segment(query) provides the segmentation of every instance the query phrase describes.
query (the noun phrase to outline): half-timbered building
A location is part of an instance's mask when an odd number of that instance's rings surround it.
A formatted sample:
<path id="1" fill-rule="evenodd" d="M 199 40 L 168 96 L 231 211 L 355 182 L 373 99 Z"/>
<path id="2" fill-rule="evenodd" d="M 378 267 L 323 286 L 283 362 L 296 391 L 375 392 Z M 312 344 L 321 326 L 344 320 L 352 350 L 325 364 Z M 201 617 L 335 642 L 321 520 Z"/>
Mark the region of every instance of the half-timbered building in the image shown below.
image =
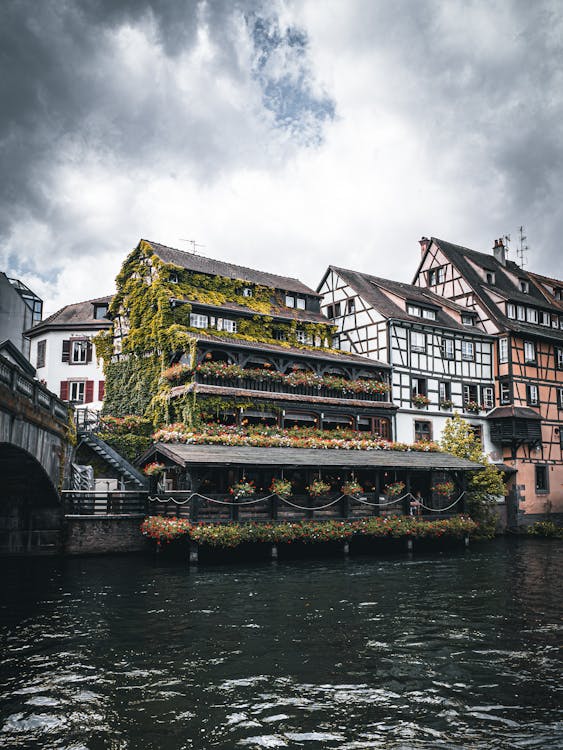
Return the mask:
<path id="1" fill-rule="evenodd" d="M 492 337 L 476 326 L 472 316 L 467 319 L 465 308 L 418 287 L 342 268 L 330 266 L 319 286 L 319 291 L 323 296 L 322 308 L 338 329 L 334 337 L 339 348 L 388 363 L 392 368 L 392 399 L 398 410 L 396 414 L 396 439 L 404 441 L 440 439 L 445 419 L 455 410 L 464 413 L 488 449 L 488 425 L 483 415 L 494 407 Z"/>
<path id="2" fill-rule="evenodd" d="M 424 238 L 420 241 L 422 256 L 413 281 L 419 288 L 462 306 L 466 318 L 472 317 L 476 328 L 495 337 L 494 371 L 496 407 L 487 414 L 495 457 L 517 470 L 515 494 L 520 520 L 526 522 L 552 512 L 563 513 L 563 281 L 531 273 L 507 258 L 507 250 L 501 239 L 495 242 L 492 254 L 479 252 L 435 238 Z"/>

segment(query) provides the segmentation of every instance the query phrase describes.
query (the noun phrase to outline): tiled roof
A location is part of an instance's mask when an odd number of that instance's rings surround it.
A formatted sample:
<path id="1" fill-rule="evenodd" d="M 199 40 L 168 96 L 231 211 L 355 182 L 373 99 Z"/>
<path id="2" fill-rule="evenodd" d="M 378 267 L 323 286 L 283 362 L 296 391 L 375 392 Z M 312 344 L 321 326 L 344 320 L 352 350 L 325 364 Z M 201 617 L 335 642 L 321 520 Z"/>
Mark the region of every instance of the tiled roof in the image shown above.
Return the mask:
<path id="1" fill-rule="evenodd" d="M 312 289 L 304 284 L 300 280 L 290 277 L 286 277 L 205 257 L 192 253 L 165 246 L 149 240 L 144 240 L 153 248 L 157 256 L 166 262 L 197 273 L 220 276 L 265 286 L 275 289 L 294 292 L 315 297 L 320 296 Z"/>
<path id="2" fill-rule="evenodd" d="M 152 455 L 159 454 L 184 467 L 190 465 L 202 465 L 233 466 L 237 465 L 276 466 L 344 467 L 430 470 L 480 470 L 482 465 L 441 452 L 428 452 L 410 451 L 313 449 L 307 448 L 269 448 L 242 446 L 195 445 L 156 443 L 139 459 L 138 464 L 144 463 Z"/>
<path id="3" fill-rule="evenodd" d="M 390 365 L 364 356 L 332 349 L 310 349 L 278 345 L 223 336 L 211 336 L 203 334 L 194 334 L 198 341 L 212 343 L 218 346 L 224 346 L 255 350 L 293 357 L 323 360 L 332 364 L 354 364 L 371 368 L 380 368 L 389 369 Z"/>
<path id="4" fill-rule="evenodd" d="M 381 278 L 372 275 L 334 266 L 329 266 L 369 304 L 387 318 L 397 319 L 432 326 L 439 326 L 459 331 L 465 334 L 471 333 L 486 335 L 479 327 L 463 325 L 448 314 L 447 309 L 467 313 L 472 311 L 456 303 L 445 299 L 424 288 L 413 285 Z M 437 316 L 435 321 L 411 315 L 404 309 L 391 300 L 385 291 L 402 298 L 436 310 Z"/>
<path id="5" fill-rule="evenodd" d="M 106 318 L 98 319 L 94 317 L 95 309 L 95 304 L 105 304 L 109 305 L 112 299 L 112 295 L 110 295 L 68 305 L 62 308 L 27 331 L 25 335 L 34 336 L 43 331 L 50 328 L 73 328 L 73 327 L 102 329 L 111 327 L 111 321 Z"/>
<path id="6" fill-rule="evenodd" d="M 506 405 L 504 406 L 499 406 L 490 411 L 486 416 L 487 419 L 513 418 L 526 419 L 530 419 L 541 420 L 541 417 L 539 413 L 530 408 L 511 405 Z"/>

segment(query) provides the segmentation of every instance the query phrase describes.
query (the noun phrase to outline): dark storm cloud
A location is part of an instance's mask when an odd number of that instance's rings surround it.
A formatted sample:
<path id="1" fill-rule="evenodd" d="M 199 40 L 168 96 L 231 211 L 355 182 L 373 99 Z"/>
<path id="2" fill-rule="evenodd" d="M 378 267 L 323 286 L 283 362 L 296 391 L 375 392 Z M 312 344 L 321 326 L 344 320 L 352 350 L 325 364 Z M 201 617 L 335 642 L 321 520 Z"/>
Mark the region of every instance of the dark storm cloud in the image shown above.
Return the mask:
<path id="1" fill-rule="evenodd" d="M 327 99 L 318 102 L 308 90 L 303 75 L 275 99 L 285 80 L 270 77 L 258 60 L 255 68 L 240 57 L 240 23 L 279 29 L 275 45 L 291 55 L 304 57 L 307 43 L 306 35 L 280 29 L 272 8 L 257 1 L 171 2 L 167 0 L 81 0 L 70 2 L 37 2 L 33 0 L 7 0 L 0 6 L 0 44 L 2 67 L 0 82 L 0 163 L 4 177 L 0 184 L 0 240 L 15 223 L 36 220 L 55 226 L 65 221 L 64 206 L 53 199 L 57 167 L 80 164 L 93 156 L 119 173 L 132 169 L 182 171 L 205 183 L 234 165 L 264 163 L 265 156 L 262 144 L 269 130 L 268 110 L 277 125 L 298 131 L 298 121 L 307 113 L 320 122 L 332 113 Z M 207 88 L 199 89 L 197 79 L 183 89 L 169 69 L 160 70 L 158 64 L 179 66 L 196 47 L 202 30 L 208 33 L 214 53 L 204 61 Z M 126 72 L 120 67 L 118 32 L 138 29 L 150 38 L 151 49 L 158 51 L 158 59 L 144 58 L 148 51 L 139 47 L 139 68 Z M 262 119 L 252 112 L 253 103 L 230 101 L 212 90 L 219 79 L 233 88 L 255 85 L 259 101 L 265 107 Z M 281 102 L 291 89 L 297 113 L 287 113 L 285 122 L 278 117 Z"/>

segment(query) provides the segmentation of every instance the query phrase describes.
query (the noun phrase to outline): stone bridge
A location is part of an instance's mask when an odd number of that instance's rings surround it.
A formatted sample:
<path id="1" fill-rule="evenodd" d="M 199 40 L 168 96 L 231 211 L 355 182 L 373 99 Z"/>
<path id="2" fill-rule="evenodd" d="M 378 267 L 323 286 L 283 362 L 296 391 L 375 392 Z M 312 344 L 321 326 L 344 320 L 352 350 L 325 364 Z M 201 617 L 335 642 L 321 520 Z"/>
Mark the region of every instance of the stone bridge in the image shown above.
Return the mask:
<path id="1" fill-rule="evenodd" d="M 73 454 L 73 445 L 69 437 L 69 413 L 68 406 L 33 378 L 33 367 L 26 363 L 0 355 L 0 554 L 10 554 L 57 551 L 60 547 L 63 512 L 60 491 L 67 486 Z"/>

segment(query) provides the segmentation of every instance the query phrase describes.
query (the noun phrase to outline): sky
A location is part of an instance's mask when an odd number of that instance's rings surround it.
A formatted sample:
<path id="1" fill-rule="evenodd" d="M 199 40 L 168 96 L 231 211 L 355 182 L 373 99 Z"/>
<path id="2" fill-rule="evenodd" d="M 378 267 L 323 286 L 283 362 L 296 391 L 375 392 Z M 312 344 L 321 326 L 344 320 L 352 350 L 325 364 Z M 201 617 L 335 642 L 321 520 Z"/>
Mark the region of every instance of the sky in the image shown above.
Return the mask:
<path id="1" fill-rule="evenodd" d="M 111 293 L 122 261 L 141 237 L 225 261 L 300 278 L 315 289 L 329 263 L 403 281 L 411 281 L 420 256 L 419 238 L 433 236 L 489 253 L 497 236 L 511 235 L 509 259 L 517 261 L 518 228 L 525 227 L 527 269 L 553 276 L 563 276 L 563 5 L 557 0 L 75 0 L 1 0 L 0 15 L 0 270 L 21 279 L 45 300 L 45 315 L 66 304 Z"/>

